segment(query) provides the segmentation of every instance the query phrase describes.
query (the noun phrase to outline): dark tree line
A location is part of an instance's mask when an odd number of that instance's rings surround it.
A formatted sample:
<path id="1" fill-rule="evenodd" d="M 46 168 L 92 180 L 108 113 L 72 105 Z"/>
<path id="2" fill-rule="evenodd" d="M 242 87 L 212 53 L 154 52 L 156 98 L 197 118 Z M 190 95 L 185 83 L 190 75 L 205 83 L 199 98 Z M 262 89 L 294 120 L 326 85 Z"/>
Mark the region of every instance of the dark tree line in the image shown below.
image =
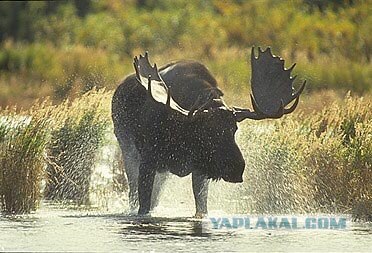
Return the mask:
<path id="1" fill-rule="evenodd" d="M 83 17 L 92 11 L 92 0 L 79 0 L 69 1 L 63 0 L 61 1 L 45 1 L 41 2 L 15 1 L 5 1 L 0 3 L 0 42 L 8 38 L 11 38 L 15 40 L 28 41 L 33 41 L 36 27 L 35 24 L 37 20 L 56 13 L 59 7 L 65 4 L 72 4 L 76 10 L 76 15 Z"/>

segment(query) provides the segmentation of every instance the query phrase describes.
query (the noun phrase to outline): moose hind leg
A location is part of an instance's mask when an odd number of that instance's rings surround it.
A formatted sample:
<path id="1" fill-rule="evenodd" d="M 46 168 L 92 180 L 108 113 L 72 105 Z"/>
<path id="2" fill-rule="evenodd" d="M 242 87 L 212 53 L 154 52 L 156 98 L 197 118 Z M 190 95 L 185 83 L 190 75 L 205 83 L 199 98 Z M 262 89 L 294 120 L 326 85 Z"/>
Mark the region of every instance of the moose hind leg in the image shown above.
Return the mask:
<path id="1" fill-rule="evenodd" d="M 207 215 L 208 211 L 207 208 L 208 188 L 209 181 L 206 176 L 202 174 L 198 171 L 193 171 L 192 174 L 192 185 L 194 197 L 195 201 L 196 211 L 195 217 L 200 218 L 201 218 L 206 215 Z"/>

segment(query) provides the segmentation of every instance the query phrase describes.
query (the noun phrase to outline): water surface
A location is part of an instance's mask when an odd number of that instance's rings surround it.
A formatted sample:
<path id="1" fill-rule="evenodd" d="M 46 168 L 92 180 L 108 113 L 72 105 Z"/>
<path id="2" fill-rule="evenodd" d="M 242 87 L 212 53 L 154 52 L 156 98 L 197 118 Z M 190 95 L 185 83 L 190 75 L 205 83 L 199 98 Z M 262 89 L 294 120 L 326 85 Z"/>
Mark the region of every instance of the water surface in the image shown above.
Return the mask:
<path id="1" fill-rule="evenodd" d="M 120 213 L 69 210 L 44 204 L 39 211 L 32 215 L 16 216 L 0 216 L 0 251 L 77 251 L 92 252 L 103 251 L 107 252 L 130 251 L 151 251 L 155 252 L 172 251 L 198 252 L 241 251 L 370 251 L 372 247 L 372 223 L 354 223 L 348 220 L 346 230 L 265 230 L 259 229 L 219 230 L 204 226 L 203 220 L 182 216 L 174 216 L 175 212 L 162 216 L 170 209 L 166 209 L 154 213 L 153 217 L 139 218 Z M 204 222 L 209 222 L 205 218 Z"/>

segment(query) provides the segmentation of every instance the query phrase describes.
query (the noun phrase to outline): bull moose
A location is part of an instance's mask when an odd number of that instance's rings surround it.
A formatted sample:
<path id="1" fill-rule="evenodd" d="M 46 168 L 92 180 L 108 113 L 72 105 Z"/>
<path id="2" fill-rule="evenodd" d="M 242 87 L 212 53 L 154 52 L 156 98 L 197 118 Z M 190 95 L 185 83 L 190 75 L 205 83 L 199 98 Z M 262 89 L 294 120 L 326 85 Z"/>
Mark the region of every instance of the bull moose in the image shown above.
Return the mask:
<path id="1" fill-rule="evenodd" d="M 156 174 L 168 171 L 181 177 L 192 174 L 192 186 L 196 208 L 196 217 L 207 214 L 208 181 L 221 179 L 234 183 L 242 182 L 245 162 L 241 152 L 235 140 L 235 134 L 238 128 L 237 123 L 247 119 L 259 120 L 270 118 L 279 118 L 294 111 L 298 104 L 300 95 L 304 88 L 306 80 L 296 93 L 293 87 L 294 78 L 290 76 L 295 65 L 288 69 L 284 68 L 284 60 L 272 54 L 270 48 L 263 51 L 259 47 L 257 58 L 253 46 L 251 54 L 251 65 L 252 71 L 251 84 L 252 92 L 251 99 L 253 110 L 231 107 L 225 104 L 222 98 L 223 93 L 217 86 L 217 81 L 205 66 L 199 62 L 182 60 L 165 65 L 158 70 L 157 65 L 151 66 L 147 53 L 134 58 L 135 73 L 125 78 L 115 91 L 112 101 L 112 117 L 114 125 L 114 131 L 123 154 L 124 164 L 129 184 L 129 199 L 131 210 L 138 210 L 138 215 L 146 215 L 157 202 L 161 180 L 154 183 Z M 290 107 L 286 108 L 291 103 Z"/>

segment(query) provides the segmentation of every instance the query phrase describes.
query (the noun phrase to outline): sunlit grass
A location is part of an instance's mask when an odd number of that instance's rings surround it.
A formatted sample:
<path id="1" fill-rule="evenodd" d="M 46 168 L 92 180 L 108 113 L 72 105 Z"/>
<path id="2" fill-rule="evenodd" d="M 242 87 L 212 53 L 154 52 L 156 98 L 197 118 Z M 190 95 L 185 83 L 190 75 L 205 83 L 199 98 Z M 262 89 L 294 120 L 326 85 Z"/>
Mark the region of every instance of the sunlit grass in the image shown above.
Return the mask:
<path id="1" fill-rule="evenodd" d="M 110 121 L 109 107 L 111 92 L 99 91 L 92 91 L 71 102 L 67 100 L 58 106 L 54 106 L 47 102 L 43 103 L 36 103 L 30 110 L 3 109 L 0 114 L 0 191 L 1 209 L 8 213 L 27 213 L 36 209 L 40 202 L 42 194 L 42 181 L 46 179 L 47 185 L 45 192 L 47 197 L 60 200 L 73 200 L 80 204 L 86 203 L 89 197 L 89 186 L 91 172 L 97 150 L 103 142 L 103 135 Z"/>
<path id="2" fill-rule="evenodd" d="M 0 123 L 0 193 L 1 209 L 8 213 L 20 213 L 29 212 L 37 208 L 41 198 L 41 181 L 44 177 L 45 167 L 45 148 L 49 139 L 50 117 L 52 113 L 52 107 L 44 103 L 40 104 L 38 103 L 29 110 L 16 114 L 14 109 L 7 109 L 1 112 Z"/>
<path id="3" fill-rule="evenodd" d="M 253 198 L 250 208 L 256 213 L 285 212 L 327 212 L 354 213 L 355 218 L 371 219 L 370 215 L 372 196 L 372 105 L 370 99 L 346 97 L 341 104 L 336 102 L 326 107 L 321 112 L 305 114 L 295 114 L 281 120 L 261 123 L 251 122 L 244 126 L 244 133 L 241 140 L 247 161 L 247 168 L 246 179 L 248 183 L 247 194 Z"/>

